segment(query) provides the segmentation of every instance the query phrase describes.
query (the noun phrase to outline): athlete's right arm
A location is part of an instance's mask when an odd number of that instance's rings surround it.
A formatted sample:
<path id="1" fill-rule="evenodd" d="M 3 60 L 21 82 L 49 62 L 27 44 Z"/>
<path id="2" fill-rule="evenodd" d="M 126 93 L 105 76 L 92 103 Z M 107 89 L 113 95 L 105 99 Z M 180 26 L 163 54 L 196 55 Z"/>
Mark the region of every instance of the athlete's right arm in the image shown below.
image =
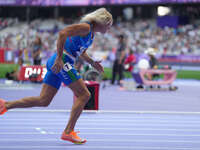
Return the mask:
<path id="1" fill-rule="evenodd" d="M 83 36 L 87 35 L 90 31 L 90 25 L 86 23 L 79 23 L 81 24 L 77 24 L 71 25 L 65 28 L 59 32 L 59 35 L 57 43 L 57 47 L 58 57 L 62 57 L 62 54 L 64 47 L 65 42 L 67 37 L 76 36 Z"/>
<path id="2" fill-rule="evenodd" d="M 79 23 L 81 24 L 77 24 L 71 25 L 65 28 L 59 32 L 59 34 L 57 42 L 57 57 L 54 64 L 52 68 L 52 71 L 55 73 L 59 73 L 63 66 L 62 56 L 63 54 L 64 45 L 67 37 L 74 36 L 83 36 L 87 35 L 90 31 L 90 25 L 86 23 Z"/>

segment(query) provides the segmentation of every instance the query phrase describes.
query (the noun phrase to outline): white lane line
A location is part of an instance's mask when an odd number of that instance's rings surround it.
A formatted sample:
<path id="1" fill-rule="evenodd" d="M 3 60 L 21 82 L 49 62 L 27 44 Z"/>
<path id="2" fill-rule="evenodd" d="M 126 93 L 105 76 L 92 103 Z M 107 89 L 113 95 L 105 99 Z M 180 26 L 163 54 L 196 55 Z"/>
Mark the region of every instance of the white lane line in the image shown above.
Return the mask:
<path id="1" fill-rule="evenodd" d="M 126 128 L 122 127 L 118 128 L 119 127 L 115 128 L 117 127 L 109 128 L 105 128 L 99 127 L 101 128 L 96 127 L 98 128 L 92 128 L 94 127 L 88 128 L 81 127 L 76 129 L 81 130 L 111 130 L 126 131 L 179 131 L 188 132 L 192 132 L 197 131 L 195 132 L 200 132 L 200 129 L 186 129 L 174 128 L 168 129 L 170 128 L 135 128 L 137 127 L 131 128 Z M 26 129 L 27 131 L 27 129 L 31 130 L 35 128 L 33 127 L 0 127 L 0 130 L 8 130 L 12 129 L 13 130 L 17 130 L 22 129 L 22 130 Z M 63 128 L 47 127 L 45 127 L 45 130 L 52 130 L 52 129 L 57 131 L 62 130 L 63 130 Z"/>
<path id="2" fill-rule="evenodd" d="M 93 114 L 87 113 L 89 114 L 85 114 L 81 115 L 80 119 L 90 119 L 92 118 L 97 119 L 95 118 L 102 119 L 106 119 L 104 118 L 113 119 L 159 119 L 163 120 L 167 119 L 178 119 L 180 120 L 184 118 L 188 120 L 195 119 L 193 120 L 199 119 L 199 117 L 200 115 L 176 115 L 156 114 L 120 114 Z M 18 118 L 34 119 L 37 118 L 45 119 L 46 118 L 51 119 L 55 117 L 59 119 L 65 119 L 71 115 L 68 113 L 64 113 L 64 116 L 63 113 L 55 113 L 50 114 L 44 113 L 40 113 L 40 115 L 37 114 L 37 112 L 32 113 L 28 112 L 23 112 L 23 116 L 18 114 L 17 112 L 11 113 L 13 112 L 10 112 L 5 115 L 9 115 L 9 116 L 9 118 L 14 119 L 16 119 L 17 118 L 12 116 L 15 115 L 17 115 Z M 7 119 L 8 117 L 8 116 L 2 116 L 3 119 Z M 51 115 L 53 114 L 53 116 Z"/>
<path id="3" fill-rule="evenodd" d="M 142 134 L 138 133 L 140 134 L 136 133 L 103 133 L 101 132 L 97 133 L 99 132 L 91 133 L 87 133 L 81 132 L 80 135 L 111 135 L 124 136 L 122 135 L 127 136 L 169 136 L 180 137 L 178 136 L 185 137 L 200 137 L 200 134 Z M 28 132 L 1 132 L 0 135 L 38 135 L 42 133 Z M 48 132 L 45 134 L 54 135 L 60 135 L 60 133 L 54 132 Z"/>
<path id="4" fill-rule="evenodd" d="M 125 110 L 83 110 L 83 113 L 101 113 L 99 114 L 104 113 L 129 113 L 133 114 L 131 113 L 138 114 L 177 114 L 194 115 L 200 115 L 200 112 L 192 112 L 176 111 L 135 111 L 127 110 L 129 111 Z M 60 112 L 71 112 L 71 110 L 53 109 L 45 109 L 47 110 L 43 109 L 42 110 L 36 109 L 14 109 L 16 110 L 11 110 L 9 111 L 16 112 L 53 112 L 51 113 Z"/>
<path id="5" fill-rule="evenodd" d="M 84 130 L 124 130 L 128 131 L 126 130 L 130 131 L 128 130 L 136 131 L 134 130 L 139 131 L 141 130 L 142 131 L 146 130 L 144 131 L 200 131 L 200 128 L 199 130 L 195 129 L 184 129 L 176 128 L 178 129 L 173 129 L 165 128 L 167 129 L 152 128 L 77 128 L 81 130 L 83 129 Z"/>
<path id="6" fill-rule="evenodd" d="M 10 149 L 12 148 L 13 150 L 16 149 L 64 149 L 62 148 L 69 149 L 79 149 L 77 148 L 86 149 L 115 149 L 132 150 L 199 150 L 199 148 L 191 147 L 186 147 L 188 148 L 184 147 L 152 147 L 136 146 L 104 146 L 100 145 L 94 146 L 89 146 L 81 145 L 71 146 L 65 145 L 67 146 L 0 146 L 0 149 Z"/>
<path id="7" fill-rule="evenodd" d="M 167 143 L 185 143 L 200 144 L 200 143 L 199 139 L 198 141 L 191 140 L 193 141 L 189 140 L 149 140 L 141 139 L 143 140 L 127 139 L 87 139 L 88 142 L 141 142 L 158 143 L 162 143 L 160 142 Z M 8 138 L 10 139 L 0 139 L 0 142 L 6 142 L 4 141 L 15 142 L 50 142 L 55 141 L 53 142 L 60 141 L 64 141 L 60 139 L 14 139 Z"/>
<path id="8" fill-rule="evenodd" d="M 147 123 L 141 123 L 135 122 L 131 124 L 131 123 L 124 124 L 123 122 L 115 123 L 116 124 L 111 123 L 101 122 L 102 123 L 90 122 L 79 122 L 78 120 L 77 125 L 78 126 L 85 126 L 83 125 L 88 126 L 118 126 L 129 127 L 140 126 L 157 127 L 188 127 L 192 128 L 194 127 L 198 127 L 200 128 L 199 124 L 186 124 L 182 123 L 178 124 L 172 124 L 174 123 L 168 124 L 170 123 L 161 124 L 154 122 L 156 123 L 151 123 L 145 122 Z M 1 126 L 8 126 L 10 125 L 15 126 L 19 125 L 21 126 L 32 125 L 37 126 L 35 125 L 40 126 L 55 126 L 59 125 L 62 126 L 66 124 L 66 122 L 60 123 L 54 122 L 50 123 L 46 122 L 19 122 L 9 123 L 3 122 L 2 121 Z"/>
<path id="9" fill-rule="evenodd" d="M 195 120 L 191 121 L 185 120 L 186 121 L 182 120 L 178 121 L 176 119 L 172 120 L 147 120 L 143 119 L 145 120 L 140 119 L 142 120 L 126 119 L 120 119 L 116 120 L 108 119 L 97 119 L 99 118 L 93 119 L 84 119 L 80 118 L 79 121 L 82 122 L 86 121 L 93 122 L 123 122 L 140 123 L 155 123 L 153 122 L 158 123 L 173 123 L 177 124 L 178 123 L 191 124 L 195 123 L 200 124 L 200 120 L 196 120 L 195 122 Z M 31 119 L 5 119 L 2 121 L 9 121 L 7 122 L 14 121 L 32 121 L 30 122 L 34 121 L 51 122 L 55 122 L 55 121 L 59 123 L 60 122 L 65 122 L 66 118 L 64 119 L 59 120 L 55 118 L 56 119 L 47 119 L 43 118 L 45 119 L 33 119 L 35 120 Z"/>
<path id="10" fill-rule="evenodd" d="M 150 117 L 146 117 L 143 115 L 139 115 L 135 116 L 131 115 L 132 116 L 126 117 L 128 116 L 124 114 L 120 117 L 118 114 L 116 117 L 112 115 L 100 115 L 102 116 L 97 115 L 91 116 L 89 115 L 88 117 L 83 115 L 79 117 L 81 118 L 80 119 L 112 119 L 129 119 L 127 120 L 133 119 L 144 120 L 142 119 L 152 120 L 156 119 L 163 120 L 167 120 L 171 121 L 176 120 L 180 120 L 180 121 L 184 119 L 184 120 L 189 121 L 194 121 L 199 120 L 199 115 L 197 116 L 192 116 L 194 117 L 182 115 L 178 116 L 169 116 L 171 117 L 162 116 L 158 117 L 154 115 L 148 116 Z M 37 116 L 37 114 L 36 114 L 33 116 L 29 115 L 25 116 L 27 114 L 23 114 L 23 117 L 16 114 L 17 118 L 16 117 L 12 117 L 12 114 L 8 114 L 10 115 L 9 118 L 4 116 L 0 117 L 4 120 L 15 119 L 22 119 L 28 120 L 39 119 L 43 120 L 46 119 L 53 120 L 57 119 L 64 120 L 68 118 L 70 116 L 68 115 L 61 117 L 64 115 L 54 115 L 56 116 L 49 115 L 41 116 L 43 115 Z M 50 116 L 52 117 L 49 117 Z"/>
<path id="11" fill-rule="evenodd" d="M 38 127 L 34 129 L 42 134 L 47 134 L 47 131 L 43 130 L 45 129 L 39 128 Z"/>

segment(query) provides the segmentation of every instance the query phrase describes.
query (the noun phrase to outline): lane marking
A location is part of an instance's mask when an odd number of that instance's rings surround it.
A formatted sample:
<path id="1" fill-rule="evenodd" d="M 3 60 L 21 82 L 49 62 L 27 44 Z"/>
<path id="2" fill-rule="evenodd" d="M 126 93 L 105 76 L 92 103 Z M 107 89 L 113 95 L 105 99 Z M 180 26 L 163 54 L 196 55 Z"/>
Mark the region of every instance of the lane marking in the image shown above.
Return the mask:
<path id="1" fill-rule="evenodd" d="M 135 111 L 119 110 L 83 110 L 83 113 L 127 113 L 144 114 L 178 114 L 195 115 L 200 115 L 200 112 L 192 112 L 176 111 Z M 57 112 L 71 112 L 71 110 L 53 109 L 40 110 L 38 109 L 16 109 L 14 110 L 9 110 L 12 112 L 54 112 L 52 113 Z"/>
<path id="2" fill-rule="evenodd" d="M 140 120 L 155 120 L 157 119 L 165 121 L 174 121 L 174 120 L 178 121 L 182 121 L 182 120 L 190 122 L 191 121 L 198 121 L 200 119 L 199 116 L 193 117 L 195 116 L 191 117 L 182 116 L 176 117 L 178 116 L 171 116 L 170 119 L 168 115 L 168 118 L 164 118 L 164 116 L 159 117 L 153 116 L 146 117 L 142 116 L 134 116 L 126 117 L 128 116 L 124 114 L 124 116 L 119 117 L 119 115 L 115 117 L 114 116 L 104 115 L 100 117 L 101 116 L 96 115 L 92 116 L 87 116 L 89 117 L 83 116 L 85 115 L 80 116 L 79 120 L 84 120 L 84 119 L 88 120 L 93 119 L 105 120 L 107 119 L 112 120 L 110 119 L 117 120 L 129 120 L 134 119 L 135 121 Z M 16 120 L 16 117 L 9 116 L 9 119 L 8 116 L 2 116 L 0 121 L 4 121 L 17 120 L 26 120 L 24 121 L 33 120 L 55 120 L 65 120 L 69 118 L 69 115 L 62 117 L 59 115 L 51 116 L 50 118 L 47 114 L 44 116 L 37 116 L 37 114 L 34 115 L 36 116 L 32 116 L 28 115 L 26 117 L 24 113 L 24 117 L 22 118 L 16 114 L 17 118 Z"/>
<path id="3" fill-rule="evenodd" d="M 40 132 L 42 134 L 47 134 L 47 131 L 43 130 L 45 129 L 39 128 L 35 128 L 35 130 Z"/>
<path id="4" fill-rule="evenodd" d="M 80 135 L 116 135 L 120 136 L 118 135 L 131 136 L 169 136 L 180 137 L 178 136 L 185 137 L 200 137 L 200 134 L 145 134 L 129 133 L 101 133 L 103 132 L 96 133 L 98 132 L 92 133 L 87 133 L 81 132 Z M 0 135 L 38 135 L 41 133 L 29 132 L 1 132 Z M 60 135 L 60 133 L 52 132 L 47 132 L 47 134 L 52 135 Z"/>
<path id="5" fill-rule="evenodd" d="M 149 122 L 143 123 L 138 123 L 136 122 L 132 124 L 123 124 L 123 122 L 121 122 L 117 124 L 103 122 L 99 123 L 93 122 L 79 122 L 78 120 L 77 125 L 78 126 L 85 126 L 83 125 L 88 126 L 118 126 L 129 127 L 140 126 L 157 127 L 189 127 L 191 128 L 196 127 L 200 128 L 199 124 L 186 124 L 182 123 L 178 124 L 172 124 L 174 123 L 169 124 L 165 123 L 166 124 L 159 124 L 155 122 L 156 123 L 147 123 Z M 45 126 L 54 126 L 59 125 L 61 126 L 66 125 L 66 122 L 60 123 L 52 123 L 44 122 L 46 123 L 38 122 L 16 122 L 11 124 L 12 123 L 3 122 L 2 121 L 1 126 L 13 126 L 14 123 L 15 127 L 16 125 L 20 125 L 20 126 L 24 125 Z"/>
<path id="6" fill-rule="evenodd" d="M 128 131 L 141 131 L 139 130 L 144 131 L 176 131 L 191 132 L 193 131 L 200 132 L 200 129 L 186 129 L 174 128 L 168 129 L 170 128 L 134 128 L 136 127 L 132 128 L 122 128 L 124 127 L 116 128 L 117 127 L 109 128 L 105 128 L 99 127 L 101 128 L 96 127 L 98 128 L 92 128 L 94 127 L 88 128 L 81 127 L 77 129 L 80 130 L 118 130 L 118 131 L 120 130 L 125 131 L 123 130 Z M 5 131 L 5 129 L 10 130 L 10 129 L 14 130 L 25 129 L 29 129 L 31 130 L 35 128 L 33 127 L 0 127 L 0 131 L 1 129 Z M 57 131 L 61 130 L 62 132 L 63 128 L 47 127 L 44 128 L 47 130 L 51 130 L 53 129 Z"/>
<path id="7" fill-rule="evenodd" d="M 199 150 L 199 148 L 191 147 L 151 147 L 135 146 L 104 146 L 100 145 L 96 146 L 89 146 L 81 145 L 71 146 L 65 145 L 67 146 L 0 146 L 0 148 L 5 149 L 12 149 L 10 148 L 15 149 L 61 149 L 65 148 L 76 149 L 80 148 L 83 149 L 124 149 L 122 150 L 126 149 L 130 149 L 132 150 L 136 149 L 139 150 L 137 149 L 146 150 L 171 150 L 169 149 L 178 150 Z"/>
<path id="8" fill-rule="evenodd" d="M 189 140 L 142 140 L 144 139 L 140 140 L 138 140 L 132 139 L 134 140 L 128 139 L 87 139 L 88 142 L 115 142 L 145 142 L 158 143 L 162 142 L 167 143 L 187 143 L 200 144 L 200 142 L 198 139 L 197 141 L 191 140 L 193 141 Z M 4 141 L 15 142 L 43 142 L 58 141 L 64 141 L 60 139 L 52 139 L 54 138 L 50 139 L 12 139 L 8 138 L 10 139 L 0 139 L 0 142 L 6 142 Z"/>
<path id="9" fill-rule="evenodd" d="M 84 119 L 80 118 L 78 121 L 82 122 L 83 121 L 87 121 L 94 122 L 92 121 L 99 122 L 132 122 L 136 123 L 140 122 L 144 123 L 143 122 L 147 123 L 145 122 L 150 123 L 148 122 L 155 123 L 153 122 L 158 123 L 179 123 L 183 124 L 182 123 L 186 124 L 199 123 L 200 125 L 200 120 L 196 120 L 195 122 L 195 120 L 189 121 L 187 120 L 183 121 L 185 120 L 180 120 L 178 121 L 174 119 L 174 120 L 147 120 L 143 119 L 145 120 L 140 119 L 142 120 L 126 119 L 119 119 L 115 120 L 109 119 L 100 119 L 96 118 L 95 120 L 95 118 L 89 119 L 91 118 Z M 46 118 L 42 119 L 42 118 L 40 119 L 34 119 L 36 120 L 30 119 L 4 119 L 4 121 L 21 121 L 19 122 L 24 121 L 36 121 L 51 122 L 64 122 L 67 120 L 61 119 L 62 120 L 54 119 L 44 119 Z"/>

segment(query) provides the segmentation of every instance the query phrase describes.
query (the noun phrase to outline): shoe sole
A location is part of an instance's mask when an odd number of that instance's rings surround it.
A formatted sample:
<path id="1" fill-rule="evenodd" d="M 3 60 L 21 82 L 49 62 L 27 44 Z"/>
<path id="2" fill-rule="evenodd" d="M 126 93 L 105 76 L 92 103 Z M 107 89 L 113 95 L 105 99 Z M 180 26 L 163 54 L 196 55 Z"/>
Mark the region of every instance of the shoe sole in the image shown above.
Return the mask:
<path id="1" fill-rule="evenodd" d="M 69 141 L 75 144 L 82 144 L 86 143 L 86 140 L 85 140 L 82 142 L 78 142 L 70 138 L 65 138 L 61 137 L 62 140 Z"/>

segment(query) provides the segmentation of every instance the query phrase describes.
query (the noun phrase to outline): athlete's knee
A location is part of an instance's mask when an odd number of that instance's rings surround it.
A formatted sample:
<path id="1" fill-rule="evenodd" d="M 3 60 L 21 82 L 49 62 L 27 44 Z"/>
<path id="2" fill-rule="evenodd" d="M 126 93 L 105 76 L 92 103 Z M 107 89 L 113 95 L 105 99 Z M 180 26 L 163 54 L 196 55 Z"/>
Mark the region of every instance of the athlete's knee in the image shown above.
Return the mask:
<path id="1" fill-rule="evenodd" d="M 48 97 L 42 96 L 41 95 L 38 102 L 38 106 L 43 107 L 47 107 L 50 103 L 52 99 Z"/>
<path id="2" fill-rule="evenodd" d="M 89 91 L 85 91 L 83 95 L 83 100 L 86 102 L 88 102 L 91 96 L 91 93 Z"/>
<path id="3" fill-rule="evenodd" d="M 38 106 L 45 107 L 49 106 L 49 104 L 51 104 L 45 101 L 40 102 L 40 105 Z"/>

